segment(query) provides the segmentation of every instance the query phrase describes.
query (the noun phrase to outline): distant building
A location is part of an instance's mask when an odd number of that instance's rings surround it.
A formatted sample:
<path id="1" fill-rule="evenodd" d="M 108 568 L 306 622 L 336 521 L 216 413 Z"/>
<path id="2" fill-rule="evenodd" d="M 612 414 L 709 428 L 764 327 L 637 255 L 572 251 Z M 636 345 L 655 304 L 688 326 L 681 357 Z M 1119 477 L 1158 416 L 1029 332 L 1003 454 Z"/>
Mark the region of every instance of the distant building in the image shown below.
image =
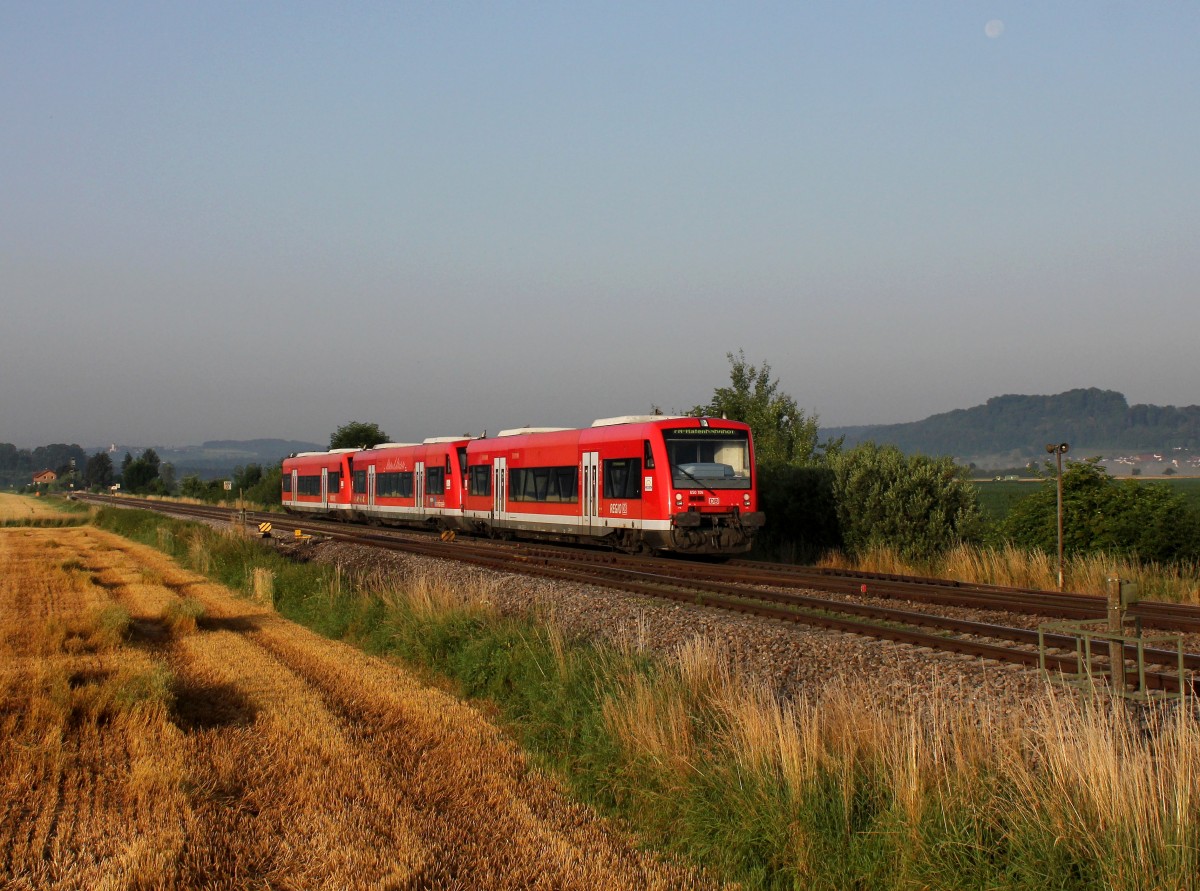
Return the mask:
<path id="1" fill-rule="evenodd" d="M 57 474 L 52 470 L 46 469 L 33 475 L 33 484 L 42 484 L 51 483 L 57 480 Z"/>

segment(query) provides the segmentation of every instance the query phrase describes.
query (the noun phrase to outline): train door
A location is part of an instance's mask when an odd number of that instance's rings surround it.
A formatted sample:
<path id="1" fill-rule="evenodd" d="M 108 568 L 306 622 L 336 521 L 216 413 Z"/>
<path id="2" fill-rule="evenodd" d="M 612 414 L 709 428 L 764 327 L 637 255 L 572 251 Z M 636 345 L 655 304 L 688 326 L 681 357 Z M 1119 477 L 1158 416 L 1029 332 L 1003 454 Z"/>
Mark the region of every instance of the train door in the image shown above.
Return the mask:
<path id="1" fill-rule="evenodd" d="M 598 533 L 599 491 L 599 452 L 583 452 L 583 496 L 582 500 L 583 508 L 583 525 L 587 534 L 594 534 Z"/>
<path id="2" fill-rule="evenodd" d="M 415 462 L 414 483 L 415 509 L 417 518 L 423 518 L 425 515 L 425 464 L 421 461 Z"/>
<path id="3" fill-rule="evenodd" d="M 507 457 L 495 457 L 493 463 L 493 511 L 492 516 L 493 522 L 499 523 L 507 518 L 506 504 L 507 500 Z"/>
<path id="4" fill-rule="evenodd" d="M 329 489 L 328 468 L 322 468 L 321 473 L 321 504 L 322 508 L 327 509 L 329 504 Z"/>
<path id="5" fill-rule="evenodd" d="M 376 484 L 376 465 L 372 464 L 367 468 L 367 502 L 368 506 L 374 506 L 375 502 Z"/>
<path id="6" fill-rule="evenodd" d="M 294 469 L 291 472 L 291 487 L 289 495 L 289 498 L 292 503 L 296 503 L 299 499 L 298 484 L 298 470 Z"/>

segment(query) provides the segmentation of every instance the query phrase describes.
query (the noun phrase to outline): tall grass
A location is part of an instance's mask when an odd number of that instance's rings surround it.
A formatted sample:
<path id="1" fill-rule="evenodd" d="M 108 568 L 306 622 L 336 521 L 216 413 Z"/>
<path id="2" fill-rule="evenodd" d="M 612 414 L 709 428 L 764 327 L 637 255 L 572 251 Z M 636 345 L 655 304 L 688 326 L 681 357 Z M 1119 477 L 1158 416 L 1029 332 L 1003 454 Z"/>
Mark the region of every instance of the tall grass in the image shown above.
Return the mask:
<path id="1" fill-rule="evenodd" d="M 274 573 L 268 568 L 256 566 L 252 571 L 251 580 L 251 599 L 257 604 L 269 607 L 274 607 Z"/>
<path id="2" fill-rule="evenodd" d="M 375 578 L 351 578 L 325 567 L 289 565 L 252 543 L 179 529 L 173 547 L 190 534 L 205 535 L 214 573 L 242 578 L 241 590 L 251 596 L 256 567 L 275 573 L 274 602 L 281 613 L 372 651 L 402 657 L 432 675 L 449 679 L 464 696 L 489 700 L 524 745 L 579 796 L 631 825 L 648 844 L 674 849 L 748 888 L 1013 888 L 1198 889 L 1200 884 L 1200 736 L 1192 701 L 1171 710 L 1131 714 L 1120 703 L 1078 701 L 1052 688 L 1026 714 L 1004 714 L 984 705 L 948 705 L 968 701 L 936 686 L 902 715 L 888 709 L 869 686 L 843 683 L 791 701 L 738 672 L 733 658 L 711 639 L 694 638 L 666 657 L 651 658 L 638 631 L 616 646 L 600 646 L 570 639 L 544 617 L 518 618 L 497 613 L 487 582 L 461 586 L 431 575 L 390 586 Z"/>
<path id="3" fill-rule="evenodd" d="M 817 565 L 824 567 L 901 574 L 944 577 L 966 582 L 1050 590 L 1057 587 L 1057 557 L 1038 551 L 1028 551 L 1011 546 L 983 547 L 960 545 L 947 552 L 942 558 L 930 562 L 916 563 L 906 560 L 890 548 L 876 548 L 855 560 L 838 553 L 826 555 Z M 1162 564 L 1100 554 L 1068 556 L 1064 561 L 1065 587 L 1070 591 L 1102 595 L 1106 593 L 1108 577 L 1115 576 L 1137 583 L 1142 597 L 1183 603 L 1200 603 L 1200 563 Z"/>

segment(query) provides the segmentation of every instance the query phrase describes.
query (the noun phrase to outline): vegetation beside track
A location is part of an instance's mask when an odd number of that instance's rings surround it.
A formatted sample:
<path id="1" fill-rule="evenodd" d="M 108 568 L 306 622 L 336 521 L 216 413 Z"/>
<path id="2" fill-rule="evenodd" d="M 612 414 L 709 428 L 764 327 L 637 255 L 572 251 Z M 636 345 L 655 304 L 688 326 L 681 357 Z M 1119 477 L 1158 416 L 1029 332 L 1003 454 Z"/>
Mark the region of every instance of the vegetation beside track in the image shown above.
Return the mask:
<path id="1" fill-rule="evenodd" d="M 828 554 L 815 564 L 823 568 L 951 579 L 963 582 L 1052 591 L 1057 588 L 1057 562 L 1055 556 L 1039 551 L 1029 551 L 1011 546 L 986 547 L 960 544 L 934 559 L 917 561 L 906 558 L 890 548 L 880 547 L 853 558 L 838 552 Z M 1137 584 L 1141 598 L 1196 605 L 1200 603 L 1200 561 L 1184 561 L 1169 563 L 1146 562 L 1103 553 L 1068 555 L 1063 562 L 1067 591 L 1106 596 L 1107 579 L 1113 575 Z"/>
<path id="2" fill-rule="evenodd" d="M 1182 710 L 1150 716 L 1149 733 L 1121 710 L 1048 697 L 1038 714 L 1015 719 L 983 711 L 950 712 L 935 707 L 909 715 L 889 715 L 873 704 L 869 689 L 816 690 L 811 700 L 781 704 L 770 692 L 731 672 L 727 658 L 700 639 L 669 660 L 653 659 L 633 645 L 617 650 L 569 640 L 539 617 L 502 617 L 489 606 L 485 581 L 466 592 L 429 578 L 399 589 L 375 579 L 347 578 L 332 566 L 291 563 L 256 541 L 137 511 L 102 509 L 98 524 L 155 546 L 247 595 L 262 597 L 268 572 L 273 579 L 270 596 L 280 613 L 373 653 L 402 657 L 435 678 L 446 678 L 464 696 L 489 700 L 518 739 L 584 799 L 631 824 L 647 843 L 671 848 L 753 888 L 1200 888 L 1200 729 Z"/>

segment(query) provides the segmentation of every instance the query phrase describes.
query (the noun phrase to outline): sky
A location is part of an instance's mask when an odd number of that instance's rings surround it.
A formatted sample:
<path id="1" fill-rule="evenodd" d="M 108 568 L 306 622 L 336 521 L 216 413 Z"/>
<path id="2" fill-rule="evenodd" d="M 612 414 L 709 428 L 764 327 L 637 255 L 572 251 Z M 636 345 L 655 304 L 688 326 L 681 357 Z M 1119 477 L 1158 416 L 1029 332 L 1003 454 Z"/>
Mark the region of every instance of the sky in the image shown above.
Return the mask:
<path id="1" fill-rule="evenodd" d="M 992 396 L 1097 387 L 1123 392 L 1131 403 L 1200 403 L 1200 4 L 1191 1 L 706 2 L 73 2 L 0 0 L 0 442 L 185 446 L 215 439 L 287 438 L 322 443 L 347 421 L 377 422 L 395 441 L 529 425 L 574 426 L 615 415 L 689 410 L 729 383 L 729 354 L 741 351 L 823 426 L 895 423 L 980 404 Z"/>

